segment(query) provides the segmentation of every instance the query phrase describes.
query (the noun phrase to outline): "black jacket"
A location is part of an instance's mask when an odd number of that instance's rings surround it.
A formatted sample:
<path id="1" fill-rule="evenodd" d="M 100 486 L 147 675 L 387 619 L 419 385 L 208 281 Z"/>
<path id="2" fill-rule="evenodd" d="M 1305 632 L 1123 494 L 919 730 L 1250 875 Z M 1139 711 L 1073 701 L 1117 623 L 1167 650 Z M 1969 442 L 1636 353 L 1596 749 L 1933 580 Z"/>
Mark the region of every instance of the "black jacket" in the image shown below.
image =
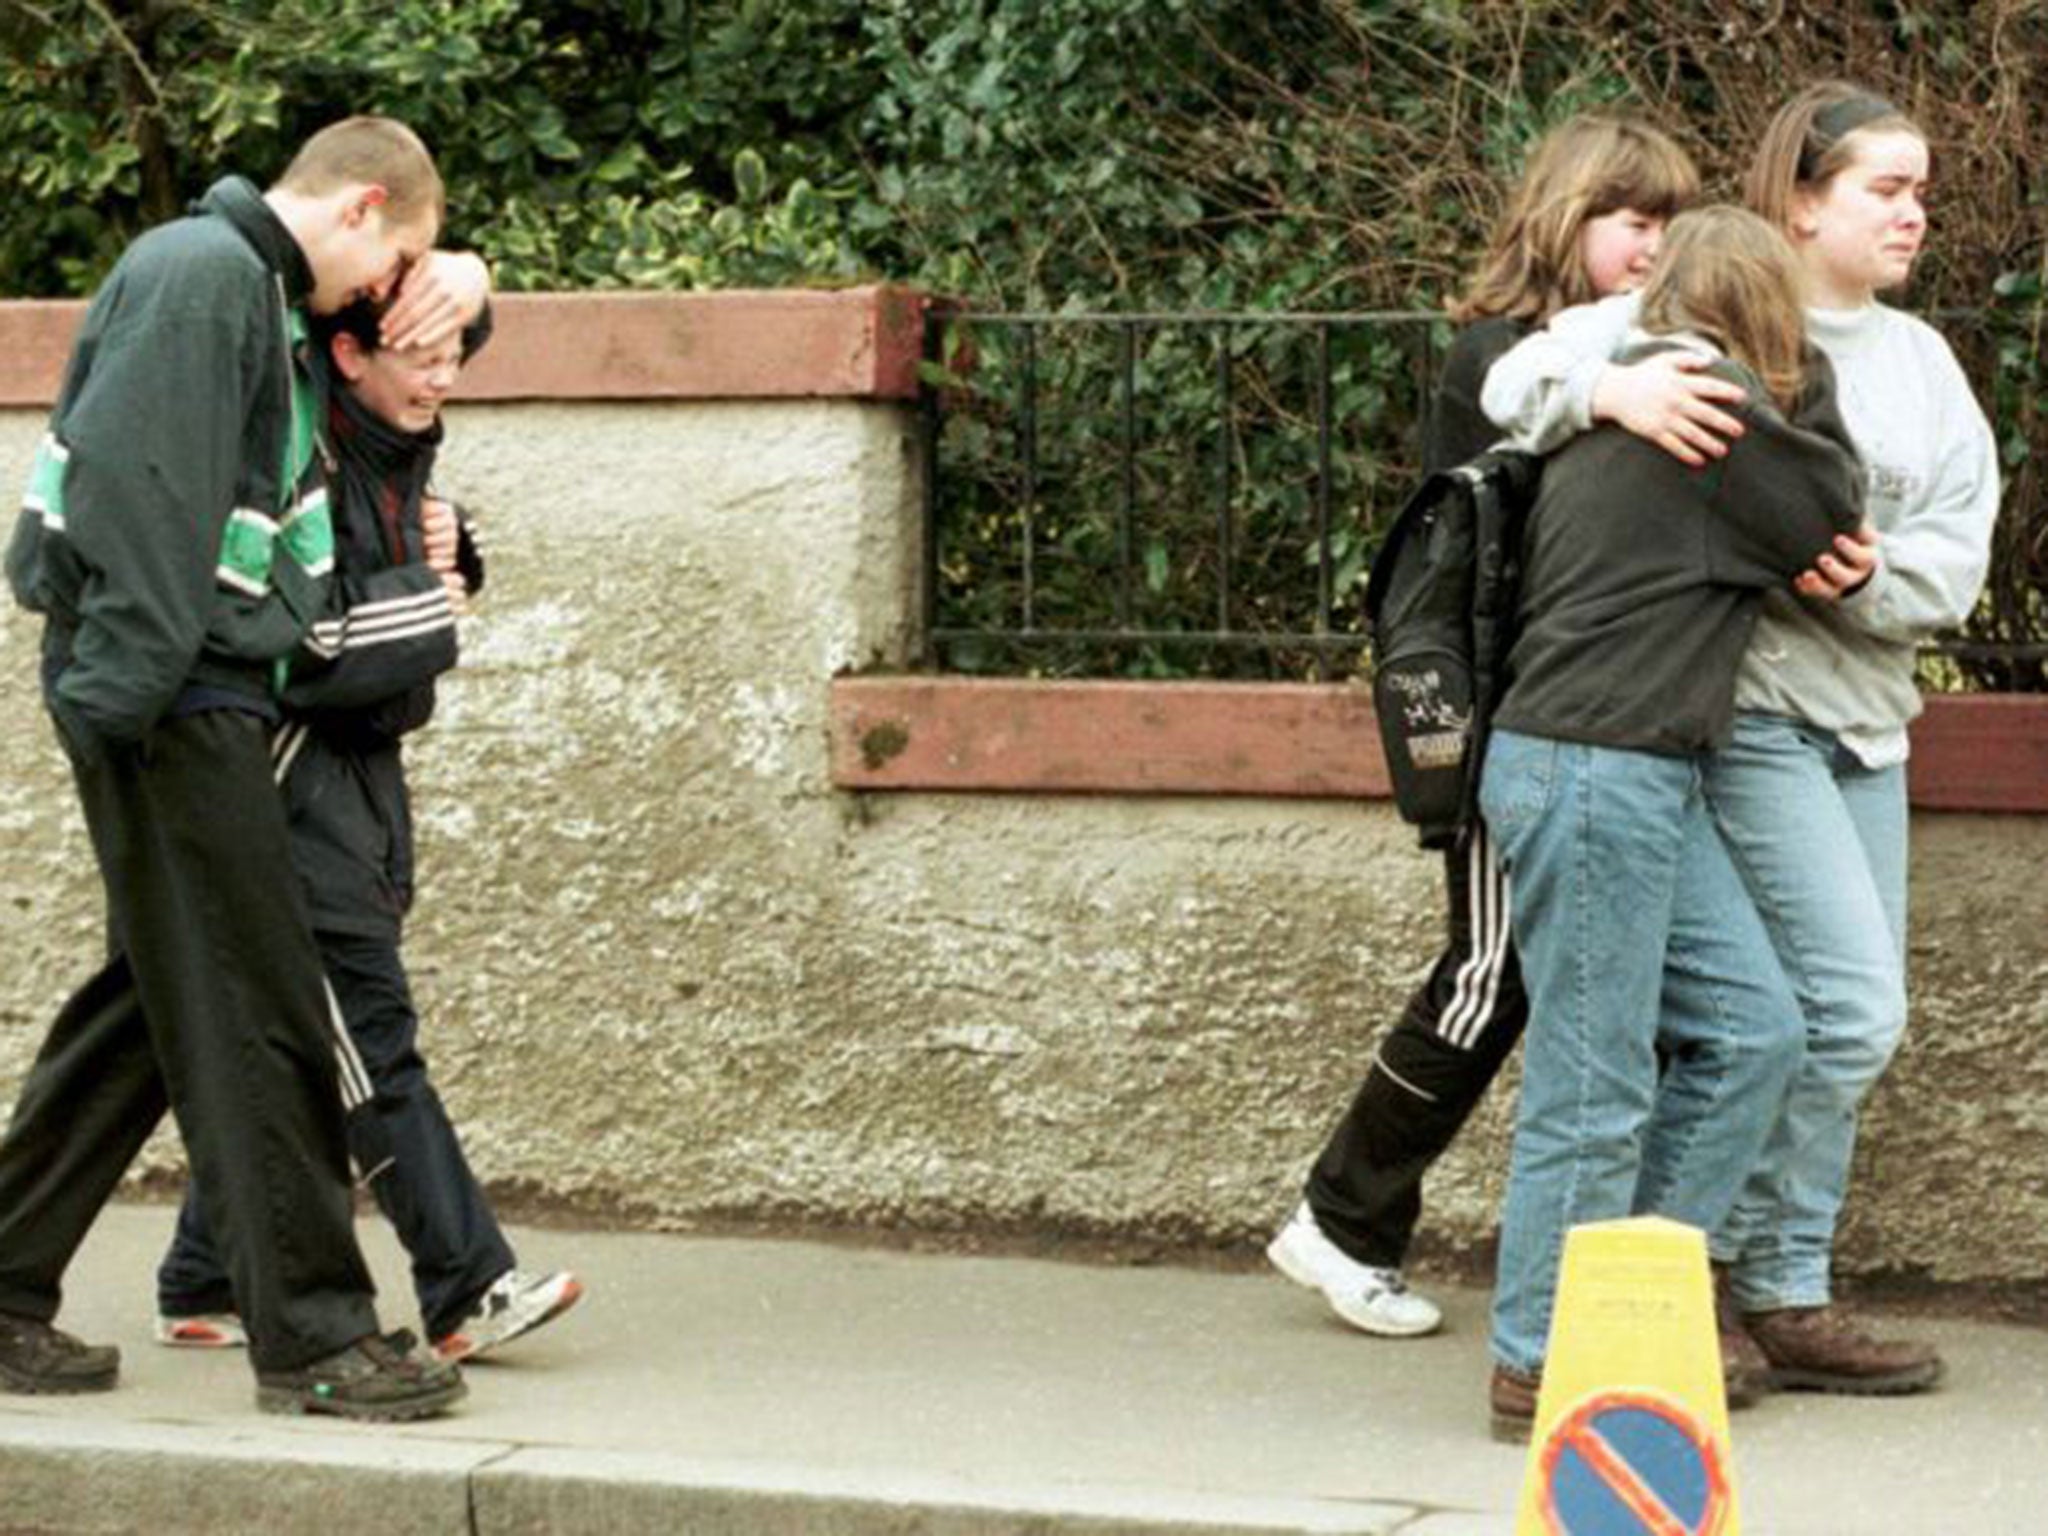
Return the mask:
<path id="1" fill-rule="evenodd" d="M 1734 410 L 1746 427 L 1726 456 L 1695 470 L 1618 426 L 1603 425 L 1573 440 L 1548 460 L 1526 538 L 1521 633 L 1510 656 L 1513 681 L 1494 724 L 1527 734 L 1679 756 L 1724 745 L 1732 725 L 1734 681 L 1766 588 L 1783 587 L 1863 518 L 1863 474 L 1837 405 L 1832 367 L 1809 347 L 1807 384 L 1788 421 L 1752 374 L 1724 358 L 1711 371 L 1743 385 L 1749 398 Z"/>
<path id="2" fill-rule="evenodd" d="M 233 177 L 214 185 L 192 215 L 152 230 L 131 244 L 95 296 L 79 332 L 6 561 L 16 599 L 47 617 L 45 663 L 50 705 L 69 728 L 121 741 L 137 738 L 194 689 L 267 708 L 273 662 L 292 650 L 325 601 L 331 539 L 319 444 L 318 382 L 304 362 L 302 303 L 313 287 L 310 268 L 290 233 L 248 182 Z"/>
<path id="3" fill-rule="evenodd" d="M 308 642 L 309 655 L 294 663 L 282 697 L 287 717 L 276 746 L 295 862 L 316 930 L 397 939 L 414 892 L 413 834 L 400 739 L 432 717 L 436 678 L 458 660 L 455 618 L 439 576 L 424 563 L 421 504 L 440 439 L 440 429 L 417 435 L 403 433 L 370 415 L 338 384 L 331 393 L 330 436 L 338 462 L 334 511 L 338 616 L 316 623 Z M 471 589 L 481 585 L 481 562 L 464 530 Z"/>
<path id="4" fill-rule="evenodd" d="M 1506 435 L 1483 414 L 1478 398 L 1492 363 L 1530 333 L 1529 323 L 1509 317 L 1495 316 L 1474 321 L 1459 330 L 1447 352 L 1432 395 L 1424 437 L 1423 466 L 1426 475 L 1467 463 Z"/>

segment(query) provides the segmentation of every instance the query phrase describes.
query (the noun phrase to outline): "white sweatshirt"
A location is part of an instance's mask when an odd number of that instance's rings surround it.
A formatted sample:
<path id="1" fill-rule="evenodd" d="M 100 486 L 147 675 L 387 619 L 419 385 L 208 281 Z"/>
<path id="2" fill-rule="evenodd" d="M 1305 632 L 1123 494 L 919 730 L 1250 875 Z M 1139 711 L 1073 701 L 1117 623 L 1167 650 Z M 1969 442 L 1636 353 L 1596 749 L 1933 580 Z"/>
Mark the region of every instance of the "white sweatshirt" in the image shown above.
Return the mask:
<path id="1" fill-rule="evenodd" d="M 1833 731 L 1864 765 L 1875 769 L 1905 760 L 1907 723 L 1922 709 L 1913 669 L 1917 643 L 1964 620 L 1975 606 L 1985 575 L 2000 491 L 1996 450 L 1991 430 L 1947 344 L 1932 326 L 1875 302 L 1854 311 L 1808 310 L 1808 334 L 1835 367 L 1843 412 L 1868 474 L 1867 515 L 1880 535 L 1878 566 L 1867 584 L 1839 603 L 1808 603 L 1788 591 L 1769 594 L 1738 678 L 1737 708 L 1792 716 Z M 1638 299 L 1633 293 L 1566 310 L 1496 361 L 1484 381 L 1481 408 L 1521 446 L 1545 452 L 1591 425 L 1591 395 L 1600 373 L 1625 344 L 1634 323 Z"/>

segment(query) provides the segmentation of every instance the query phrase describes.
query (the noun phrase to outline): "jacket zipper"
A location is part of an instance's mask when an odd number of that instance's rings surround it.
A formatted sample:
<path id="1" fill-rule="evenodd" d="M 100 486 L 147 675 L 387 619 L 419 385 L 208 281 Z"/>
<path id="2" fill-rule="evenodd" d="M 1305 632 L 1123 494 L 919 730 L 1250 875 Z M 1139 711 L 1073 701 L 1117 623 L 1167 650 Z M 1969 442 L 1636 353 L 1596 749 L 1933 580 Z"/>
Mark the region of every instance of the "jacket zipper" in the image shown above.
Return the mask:
<path id="1" fill-rule="evenodd" d="M 294 398 L 296 362 L 291 341 L 290 306 L 282 274 L 273 271 L 273 284 L 279 304 L 280 337 L 283 362 L 285 449 L 281 465 L 276 514 L 281 517 L 288 511 L 296 494 L 294 439 L 297 419 Z"/>
<path id="2" fill-rule="evenodd" d="M 286 510 L 296 500 L 299 488 L 293 451 L 297 421 L 294 398 L 298 360 L 292 344 L 290 322 L 291 309 L 282 274 L 273 272 L 273 283 L 279 303 L 280 334 L 285 367 L 283 376 L 285 388 L 284 415 L 286 426 L 285 484 L 281 486 L 280 511 Z M 313 446 L 325 474 L 330 478 L 339 466 L 328 441 L 318 392 L 314 389 L 313 412 Z M 308 361 L 308 388 L 313 390 L 312 365 Z"/>

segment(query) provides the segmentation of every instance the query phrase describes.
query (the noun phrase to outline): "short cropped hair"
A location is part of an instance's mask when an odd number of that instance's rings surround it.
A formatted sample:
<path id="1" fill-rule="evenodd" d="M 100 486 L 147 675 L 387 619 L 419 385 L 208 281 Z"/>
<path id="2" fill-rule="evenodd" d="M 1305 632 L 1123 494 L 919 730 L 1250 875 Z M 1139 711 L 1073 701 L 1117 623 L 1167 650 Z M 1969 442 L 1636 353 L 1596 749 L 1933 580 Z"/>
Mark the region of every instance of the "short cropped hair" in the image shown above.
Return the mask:
<path id="1" fill-rule="evenodd" d="M 428 149 L 412 130 L 392 118 L 359 115 L 328 125 L 307 139 L 278 182 L 282 189 L 317 197 L 351 184 L 374 184 L 386 189 L 384 215 L 388 223 L 409 226 L 430 218 L 437 231 L 445 214 L 445 189 Z"/>
<path id="2" fill-rule="evenodd" d="M 370 298 L 359 298 L 332 314 L 316 317 L 313 321 L 313 331 L 323 344 L 330 343 L 334 337 L 344 334 L 351 336 L 365 354 L 374 354 L 382 347 L 381 322 L 386 306 Z"/>

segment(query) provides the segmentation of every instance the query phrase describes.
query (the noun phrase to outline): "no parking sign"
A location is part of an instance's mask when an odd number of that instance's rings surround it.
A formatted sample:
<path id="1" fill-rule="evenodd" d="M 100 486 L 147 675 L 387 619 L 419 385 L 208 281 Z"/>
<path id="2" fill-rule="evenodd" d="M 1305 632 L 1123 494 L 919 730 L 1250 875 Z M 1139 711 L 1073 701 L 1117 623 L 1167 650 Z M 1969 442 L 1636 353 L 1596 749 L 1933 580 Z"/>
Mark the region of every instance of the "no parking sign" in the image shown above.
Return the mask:
<path id="1" fill-rule="evenodd" d="M 1588 1396 L 1559 1421 L 1543 1443 L 1539 1471 L 1543 1518 L 1555 1536 L 1719 1536 L 1731 1508 L 1728 1474 L 1718 1442 L 1696 1418 L 1676 1402 L 1651 1392 L 1618 1390 Z"/>
<path id="2" fill-rule="evenodd" d="M 1640 1217 L 1575 1226 L 1565 1238 L 1554 1314 L 1515 1525 L 1516 1536 L 1742 1536 L 1704 1233 L 1660 1217 Z"/>

